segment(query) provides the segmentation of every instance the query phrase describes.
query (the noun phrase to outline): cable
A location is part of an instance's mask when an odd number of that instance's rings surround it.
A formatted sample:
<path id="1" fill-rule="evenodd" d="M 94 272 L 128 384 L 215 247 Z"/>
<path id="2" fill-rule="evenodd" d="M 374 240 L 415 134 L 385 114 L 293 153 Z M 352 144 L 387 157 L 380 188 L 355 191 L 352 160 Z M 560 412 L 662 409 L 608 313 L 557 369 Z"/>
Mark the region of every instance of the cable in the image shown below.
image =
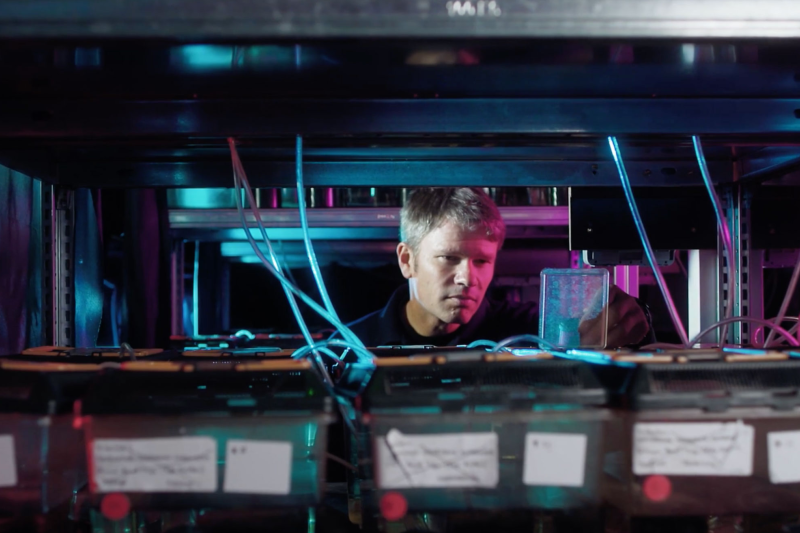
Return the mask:
<path id="1" fill-rule="evenodd" d="M 277 271 L 272 263 L 264 256 L 255 240 L 250 233 L 241 203 L 241 199 L 237 197 L 236 201 L 245 235 L 253 250 L 256 255 L 271 274 L 277 278 L 284 287 L 298 297 L 312 309 L 344 334 L 345 331 L 349 332 L 355 339 L 358 339 L 346 325 L 332 316 L 321 306 L 310 297 L 298 288 L 289 282 L 283 274 Z M 232 151 L 235 155 L 235 146 L 231 145 Z M 357 344 L 363 347 L 363 344 L 359 339 Z M 234 181 L 238 184 L 238 179 Z"/>
<path id="2" fill-rule="evenodd" d="M 755 329 L 753 336 L 753 344 L 758 345 L 759 343 L 758 339 L 759 333 L 765 328 L 759 327 Z M 794 336 L 800 324 L 796 324 L 787 330 L 787 332 Z M 784 317 L 782 322 L 790 321 L 791 322 L 799 322 L 800 320 L 798 317 Z M 774 324 L 777 317 L 771 318 L 766 320 Z M 779 346 L 781 343 L 772 343 L 770 346 L 772 347 Z M 767 348 L 768 346 L 765 341 L 762 345 L 763 348 Z"/>
<path id="3" fill-rule="evenodd" d="M 330 453 L 325 452 L 326 458 L 339 464 L 352 471 L 356 472 L 358 471 L 357 467 L 353 465 L 347 461 L 341 458 Z"/>
<path id="4" fill-rule="evenodd" d="M 637 365 L 631 362 L 617 361 L 610 356 L 601 352 L 591 350 L 571 349 L 565 350 L 567 351 L 554 353 L 555 356 L 561 359 L 569 359 L 593 364 L 606 365 L 610 365 L 622 367 L 633 367 Z"/>
<path id="5" fill-rule="evenodd" d="M 297 350 L 292 354 L 292 358 L 297 359 L 304 357 L 313 350 L 317 350 L 321 353 L 327 356 L 336 362 L 342 362 L 343 357 L 338 355 L 334 352 L 325 346 L 318 343 L 317 344 L 305 346 Z"/>
<path id="6" fill-rule="evenodd" d="M 344 340 L 336 339 L 330 339 L 315 343 L 315 344 L 303 347 L 297 350 L 292 354 L 292 358 L 297 359 L 304 357 L 311 350 L 319 348 L 338 347 L 351 349 L 356 355 L 362 363 L 374 364 L 374 358 L 375 356 L 362 346 L 356 345 Z M 336 359 L 341 360 L 342 356 L 340 356 Z"/>
<path id="7" fill-rule="evenodd" d="M 136 361 L 136 357 L 135 352 L 132 348 L 130 344 L 126 342 L 122 342 L 120 346 L 120 355 L 122 358 L 124 353 L 127 353 L 131 361 Z"/>
<path id="8" fill-rule="evenodd" d="M 731 318 L 733 310 L 731 292 L 731 287 L 737 278 L 737 270 L 732 251 L 733 250 L 730 231 L 725 217 L 723 211 L 721 202 L 712 182 L 703 150 L 700 138 L 694 134 L 692 141 L 705 186 L 711 198 L 717 220 L 719 233 L 723 243 L 723 247 L 726 255 L 729 269 L 731 273 L 728 284 L 729 288 L 729 296 L 727 300 L 725 312 L 725 318 Z M 720 334 L 720 345 L 724 344 L 727 337 L 727 325 L 722 327 Z M 771 330 L 770 337 L 771 337 L 775 330 Z"/>
<path id="9" fill-rule="evenodd" d="M 244 173 L 233 139 L 229 138 L 229 146 L 231 150 L 234 178 L 234 183 L 236 190 L 237 209 L 244 226 L 245 231 L 249 236 L 249 232 L 244 215 L 244 208 L 240 205 L 241 199 L 241 189 L 243 185 L 250 208 L 255 208 L 256 204 L 254 196 Z M 284 290 L 301 332 L 307 344 L 312 345 L 314 342 L 297 303 L 290 291 L 284 286 Z M 273 266 L 278 273 L 282 274 L 281 267 L 264 227 L 260 212 L 256 208 L 254 213 L 257 224 L 267 247 Z M 322 377 L 332 385 L 334 381 L 326 374 Z M 322 363 L 321 356 L 315 352 L 318 363 Z"/>
<path id="10" fill-rule="evenodd" d="M 640 347 L 639 350 L 641 351 L 657 349 L 685 349 L 685 346 L 679 344 L 663 343 L 654 343 L 650 344 Z"/>
<path id="11" fill-rule="evenodd" d="M 717 328 L 727 324 L 738 322 L 742 322 L 760 324 L 772 328 L 792 346 L 800 346 L 800 343 L 787 331 L 778 325 L 767 320 L 751 317 L 733 317 L 724 319 L 706 328 L 697 335 L 689 342 L 684 346 L 690 347 L 697 343 L 703 336 Z"/>
<path id="12" fill-rule="evenodd" d="M 483 339 L 479 339 L 472 342 L 466 348 L 470 349 L 482 347 L 487 347 L 493 350 L 497 348 L 497 343 L 493 341 Z"/>
<path id="13" fill-rule="evenodd" d="M 272 247 L 261 220 L 261 214 L 255 207 L 253 194 L 240 160 L 237 153 L 236 158 L 240 177 L 247 193 L 250 203 L 251 210 L 259 225 L 263 238 L 267 244 L 273 264 L 277 265 L 277 269 L 282 275 L 277 255 Z M 343 336 L 351 342 L 364 345 L 360 341 L 346 326 L 343 332 Z M 303 335 L 306 339 L 307 344 L 314 344 L 309 332 L 309 336 Z M 291 276 L 289 275 L 286 280 L 296 287 L 296 284 L 291 281 Z M 333 315 L 340 325 L 341 323 L 336 315 Z M 304 302 L 308 303 L 305 299 Z M 299 313 L 299 307 L 297 312 Z"/>
<path id="14" fill-rule="evenodd" d="M 345 423 L 351 431 L 355 432 L 355 428 L 347 413 L 348 407 L 336 393 L 333 381 L 322 359 L 322 353 L 336 358 L 335 354 L 325 346 L 317 346 L 313 341 L 292 293 L 299 297 L 316 312 L 341 331 L 344 336 L 354 339 L 352 346 L 357 354 L 364 350 L 372 363 L 372 357 L 355 334 L 335 316 L 331 315 L 327 310 L 318 305 L 315 301 L 289 281 L 283 274 L 278 260 L 262 222 L 260 213 L 258 209 L 233 139 L 228 139 L 232 158 L 237 209 L 247 239 L 256 255 L 267 269 L 279 280 L 283 287 L 308 346 L 306 353 L 311 352 L 316 369 L 329 393 L 335 400 Z M 271 262 L 264 256 L 249 229 L 242 204 L 241 185 L 244 187 L 250 206 L 271 258 Z M 331 345 L 339 344 L 328 341 Z"/>
<path id="15" fill-rule="evenodd" d="M 676 252 L 675 257 L 675 261 L 681 271 L 682 275 L 686 278 L 688 279 L 688 273 L 684 264 L 680 256 L 680 252 Z"/>
<path id="16" fill-rule="evenodd" d="M 237 210 L 248 240 L 264 264 L 274 269 L 273 274 L 282 276 L 279 263 L 267 235 L 261 219 L 260 214 L 257 210 L 254 214 L 260 230 L 265 241 L 272 260 L 271 265 L 261 253 L 250 232 L 245 218 L 241 195 L 241 186 L 245 185 L 245 191 L 251 208 L 255 206 L 254 198 L 248 182 L 242 180 L 238 171 L 244 172 L 234 147 L 232 153 L 234 176 L 234 183 L 236 190 L 236 196 Z M 313 340 L 298 306 L 290 291 L 291 286 L 282 282 L 283 287 L 299 327 L 308 345 L 313 344 Z M 324 366 L 321 354 L 314 350 L 314 355 L 317 371 L 324 383 L 332 389 L 334 383 Z M 231 144 L 233 139 L 228 139 Z"/>
<path id="17" fill-rule="evenodd" d="M 339 318 L 335 310 L 326 288 L 309 233 L 309 228 L 307 216 L 303 178 L 303 138 L 299 133 L 296 137 L 296 183 L 298 198 L 298 205 L 301 225 L 303 233 L 303 238 L 310 266 L 324 305 L 328 312 L 338 320 Z"/>
<path id="18" fill-rule="evenodd" d="M 622 158 L 616 137 L 610 135 L 608 139 L 614 161 L 615 161 L 626 198 L 635 222 L 636 228 L 642 241 L 647 258 L 669 310 L 670 316 L 684 346 L 688 343 L 688 338 L 685 330 L 661 271 L 656 262 L 655 255 L 646 232 L 637 206 L 635 201 L 629 179 Z"/>
<path id="19" fill-rule="evenodd" d="M 545 346 L 549 349 L 556 349 L 556 347 L 539 336 L 527 334 L 526 334 L 509 337 L 501 341 L 494 346 L 492 352 L 496 353 L 501 351 L 506 347 L 512 344 L 525 341 L 526 342 L 536 343 L 541 346 Z"/>
<path id="20" fill-rule="evenodd" d="M 277 256 L 274 251 L 260 217 L 260 213 L 256 207 L 250 186 L 247 177 L 235 146 L 235 140 L 228 138 L 234 165 L 235 184 L 237 174 L 249 197 L 251 211 L 258 224 L 272 259 L 271 263 L 267 262 L 251 235 L 244 217 L 240 212 L 240 217 L 247 237 L 257 256 L 272 274 L 276 276 L 286 289 L 297 295 L 305 303 L 339 330 L 347 340 L 363 347 L 364 345 L 354 333 L 336 317 L 334 317 L 318 304 L 310 297 L 299 289 L 284 276 L 280 269 Z M 313 344 L 313 341 L 308 343 Z"/>
<path id="21" fill-rule="evenodd" d="M 793 296 L 798 282 L 798 278 L 800 278 L 800 253 L 799 253 L 789 284 L 788 288 L 781 305 L 777 318 L 776 317 L 775 322 L 778 326 L 783 322 L 789 305 Z M 775 330 L 773 329 L 768 335 L 765 342 L 765 346 L 769 344 L 772 340 Z"/>

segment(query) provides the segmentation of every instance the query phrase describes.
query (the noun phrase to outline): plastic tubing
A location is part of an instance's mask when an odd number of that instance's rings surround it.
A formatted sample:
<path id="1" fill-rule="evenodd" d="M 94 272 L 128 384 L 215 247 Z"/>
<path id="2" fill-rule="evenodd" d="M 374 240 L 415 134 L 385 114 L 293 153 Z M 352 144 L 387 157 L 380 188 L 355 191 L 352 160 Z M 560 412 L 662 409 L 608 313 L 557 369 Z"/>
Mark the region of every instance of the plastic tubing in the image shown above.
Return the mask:
<path id="1" fill-rule="evenodd" d="M 654 253 L 645 229 L 637 206 L 635 201 L 630 183 L 624 164 L 616 137 L 610 135 L 608 139 L 614 161 L 616 165 L 627 201 L 635 222 L 636 228 L 642 241 L 649 264 L 654 273 L 658 285 L 668 307 L 673 324 L 683 344 L 690 348 L 689 341 L 685 330 L 661 271 L 656 262 Z"/>
<path id="2" fill-rule="evenodd" d="M 764 328 L 759 327 L 755 329 L 753 336 L 754 343 L 757 343 L 759 334 Z M 788 333 L 789 333 L 795 336 L 798 329 L 798 324 L 796 324 L 787 329 Z M 796 322 L 800 322 L 800 319 L 797 317 L 788 317 L 786 315 L 783 319 L 783 322 L 789 321 Z M 777 317 L 772 317 L 774 318 L 766 319 L 770 322 L 775 323 Z M 766 348 L 770 347 L 765 343 L 761 347 Z M 773 343 L 772 346 L 776 346 L 780 344 Z"/>
<path id="3" fill-rule="evenodd" d="M 731 275 L 729 279 L 729 295 L 732 280 L 737 280 L 737 270 L 732 251 L 733 250 L 730 232 L 726 219 L 723 213 L 721 202 L 711 179 L 701 142 L 699 136 L 693 135 L 692 140 L 695 153 L 701 172 L 702 177 L 706 188 L 711 198 L 717 220 L 720 237 L 721 237 Z M 733 299 L 729 296 L 725 311 L 725 318 L 731 318 L 733 307 L 732 305 Z M 721 328 L 720 337 L 720 345 L 724 344 L 727 337 L 727 324 Z M 770 336 L 770 340 L 775 331 L 771 329 Z"/>
<path id="4" fill-rule="evenodd" d="M 339 320 L 331 315 L 321 306 L 309 296 L 295 286 L 280 272 L 273 265 L 263 254 L 249 231 L 241 203 L 241 199 L 237 196 L 236 200 L 237 204 L 237 209 L 242 208 L 239 212 L 245 235 L 254 252 L 270 273 L 274 275 L 286 289 L 298 297 L 312 309 L 339 330 L 343 332 L 347 332 L 355 338 L 358 342 L 356 344 L 363 347 L 363 343 L 358 338 L 350 329 Z M 240 161 L 238 165 L 234 164 L 234 173 L 235 183 L 238 184 L 238 175 L 241 174 L 245 188 L 249 188 L 249 184 L 246 180 L 246 175 Z M 235 162 L 239 160 L 233 140 L 229 138 L 229 143 Z M 251 206 L 254 215 L 259 214 L 253 203 Z M 266 241 L 268 248 L 272 248 L 268 237 L 266 237 Z M 256 215 L 256 219 L 260 224 L 260 217 Z M 267 235 L 265 230 L 262 235 Z"/>
<path id="5" fill-rule="evenodd" d="M 492 349 L 496 349 L 497 344 L 496 342 L 484 339 L 479 339 L 470 343 L 466 348 L 470 349 L 482 347 L 487 347 Z"/>
<path id="6" fill-rule="evenodd" d="M 240 164 L 236 156 L 233 160 L 234 178 L 234 182 L 236 190 L 236 197 L 237 209 L 246 234 L 254 249 L 258 247 L 250 234 L 244 214 L 244 208 L 241 204 L 241 176 L 239 176 L 237 171 Z M 283 288 L 289 301 L 291 308 L 302 334 L 307 344 L 313 344 L 313 340 L 300 310 L 294 297 L 286 285 L 282 284 Z M 282 275 L 280 265 L 269 240 L 259 214 L 257 210 L 254 214 L 268 248 L 275 273 Z M 315 358 L 320 375 L 326 384 L 333 388 L 333 381 L 325 369 L 321 355 L 318 351 L 314 351 Z M 255 206 L 254 199 L 248 183 L 242 182 L 246 184 L 246 191 L 251 208 Z M 266 259 L 261 254 L 260 258 L 266 263 Z"/>
<path id="7" fill-rule="evenodd" d="M 231 148 L 234 174 L 234 182 L 236 190 L 237 209 L 241 198 L 241 189 L 243 185 L 251 209 L 256 206 L 255 200 L 248 182 L 241 175 L 241 163 L 235 150 L 234 140 L 228 139 Z M 313 340 L 303 317 L 295 299 L 289 289 L 284 286 L 283 288 L 289 301 L 293 313 L 303 336 L 308 344 L 313 344 Z M 256 209 L 254 213 L 256 221 L 263 239 L 266 244 L 270 259 L 275 270 L 282 275 L 282 270 L 280 264 L 268 237 L 259 212 Z M 239 212 L 245 226 L 245 232 L 249 234 L 249 229 L 247 228 L 242 205 L 242 209 Z"/>
<path id="8" fill-rule="evenodd" d="M 371 364 L 374 362 L 374 356 L 367 350 L 365 348 L 340 339 L 328 339 L 330 340 L 321 341 L 315 344 L 303 347 L 297 350 L 292 354 L 292 358 L 299 359 L 307 355 L 309 351 L 316 349 L 324 349 L 330 351 L 328 347 L 334 347 L 349 348 L 364 362 Z M 337 361 L 342 359 L 334 354 L 333 356 Z"/>
<path id="9" fill-rule="evenodd" d="M 238 174 L 247 195 L 251 211 L 258 224 L 262 236 L 272 259 L 274 269 L 267 268 L 274 274 L 275 269 L 280 274 L 279 281 L 288 283 L 289 290 L 296 294 L 310 307 L 341 332 L 343 337 L 348 341 L 363 347 L 364 345 L 355 333 L 342 323 L 338 316 L 329 314 L 326 308 L 323 315 L 318 309 L 322 309 L 313 299 L 299 289 L 289 280 L 281 272 L 277 257 L 261 220 L 261 214 L 256 206 L 255 198 L 243 166 L 233 139 L 229 137 L 228 142 L 231 149 L 231 154 L 234 164 L 234 178 Z M 250 233 L 243 219 L 244 230 L 252 247 L 254 242 L 250 237 Z M 310 335 L 306 342 L 311 344 Z M 260 256 L 260 251 L 256 251 L 256 255 Z"/>
<path id="10" fill-rule="evenodd" d="M 519 342 L 530 342 L 539 344 L 541 346 L 545 346 L 549 349 L 555 349 L 557 348 L 538 336 L 530 334 L 523 334 L 505 338 L 494 346 L 492 352 L 499 352 L 514 343 Z"/>
<path id="11" fill-rule="evenodd" d="M 692 346 L 700 340 L 703 336 L 717 328 L 731 323 L 740 322 L 753 323 L 768 327 L 773 329 L 791 345 L 796 347 L 800 345 L 793 335 L 777 324 L 765 319 L 750 317 L 732 317 L 720 321 L 710 326 L 695 336 L 687 346 Z"/>
<path id="12" fill-rule="evenodd" d="M 782 302 L 778 315 L 775 320 L 775 324 L 779 326 L 784 321 L 787 309 L 796 288 L 800 274 L 800 252 L 798 256 L 787 291 Z M 772 340 L 776 330 L 772 329 L 765 340 L 764 346 L 767 346 Z"/>
<path id="13" fill-rule="evenodd" d="M 335 310 L 325 285 L 309 233 L 303 177 L 303 138 L 299 133 L 296 137 L 296 185 L 297 189 L 299 213 L 305 246 L 312 273 L 321 296 L 324 305 L 327 311 L 339 321 L 338 315 Z M 350 342 L 357 342 L 346 331 L 342 331 L 343 336 Z"/>

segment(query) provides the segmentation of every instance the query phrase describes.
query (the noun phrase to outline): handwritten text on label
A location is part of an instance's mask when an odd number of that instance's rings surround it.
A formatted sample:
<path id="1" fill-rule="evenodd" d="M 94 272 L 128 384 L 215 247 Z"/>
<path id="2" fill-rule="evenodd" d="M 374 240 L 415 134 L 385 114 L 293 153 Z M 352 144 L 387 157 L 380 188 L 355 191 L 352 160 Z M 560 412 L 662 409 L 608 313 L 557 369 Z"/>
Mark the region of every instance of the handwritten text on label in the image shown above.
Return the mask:
<path id="1" fill-rule="evenodd" d="M 407 435 L 393 429 L 385 436 L 376 440 L 379 471 L 379 484 L 382 489 L 422 487 L 496 487 L 499 481 L 498 438 L 496 433 L 463 433 L 420 435 Z"/>
<path id="2" fill-rule="evenodd" d="M 93 443 L 93 456 L 94 478 L 98 492 L 214 492 L 217 488 L 217 444 L 215 439 L 210 437 L 180 437 L 176 438 L 130 439 L 96 439 Z"/>
<path id="3" fill-rule="evenodd" d="M 636 475 L 662 474 L 683 475 L 734 476 L 752 476 L 753 458 L 754 427 L 740 422 L 720 423 L 642 423 L 634 425 L 633 440 L 633 470 Z"/>

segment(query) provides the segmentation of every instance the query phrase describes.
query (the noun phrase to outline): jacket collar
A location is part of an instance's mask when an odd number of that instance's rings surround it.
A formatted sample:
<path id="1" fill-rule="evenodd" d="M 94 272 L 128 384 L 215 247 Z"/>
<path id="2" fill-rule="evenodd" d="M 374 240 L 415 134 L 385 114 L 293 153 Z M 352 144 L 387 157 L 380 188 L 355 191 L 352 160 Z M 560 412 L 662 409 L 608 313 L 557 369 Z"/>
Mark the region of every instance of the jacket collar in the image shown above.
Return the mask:
<path id="1" fill-rule="evenodd" d="M 410 292 L 407 282 L 394 292 L 386 305 L 380 312 L 380 320 L 378 321 L 379 337 L 383 339 L 397 339 L 391 342 L 408 343 L 407 327 L 404 319 L 405 307 L 410 298 Z M 452 344 L 465 344 L 473 339 L 476 332 L 487 316 L 489 304 L 485 296 L 476 313 L 468 323 L 461 326 L 453 339 Z"/>

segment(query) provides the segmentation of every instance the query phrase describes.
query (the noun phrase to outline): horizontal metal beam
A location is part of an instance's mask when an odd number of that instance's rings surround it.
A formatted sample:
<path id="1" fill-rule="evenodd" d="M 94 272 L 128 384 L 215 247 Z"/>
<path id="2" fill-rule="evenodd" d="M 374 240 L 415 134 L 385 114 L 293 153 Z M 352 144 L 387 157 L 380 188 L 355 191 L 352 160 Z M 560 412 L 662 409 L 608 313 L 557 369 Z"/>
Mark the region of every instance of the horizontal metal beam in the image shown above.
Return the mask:
<path id="1" fill-rule="evenodd" d="M 0 137 L 14 138 L 73 137 L 101 139 L 111 137 L 133 138 L 144 136 L 203 136 L 207 137 L 290 136 L 299 133 L 311 136 L 365 135 L 404 135 L 486 133 L 527 135 L 534 134 L 618 135 L 633 134 L 669 134 L 673 135 L 797 133 L 800 129 L 800 99 L 759 99 L 711 98 L 707 99 L 655 98 L 588 98 L 492 99 L 465 98 L 460 99 L 330 100 L 262 100 L 152 101 L 68 100 L 3 100 L 0 104 Z"/>
<path id="2" fill-rule="evenodd" d="M 400 223 L 400 208 L 320 208 L 307 210 L 310 228 L 398 228 Z M 236 210 L 173 210 L 169 211 L 170 229 L 236 228 L 241 228 L 240 216 Z M 499 207 L 507 226 L 567 226 L 569 222 L 568 207 L 542 207 Z M 259 213 L 266 228 L 300 228 L 299 213 L 298 209 L 261 209 Z M 246 217 L 249 227 L 257 227 L 253 213 L 247 212 Z"/>
<path id="3" fill-rule="evenodd" d="M 13 84 L 0 85 L 0 97 L 5 98 L 48 97 L 80 99 L 92 94 L 101 99 L 136 99 L 146 95 L 151 99 L 184 98 L 189 95 L 254 99 L 283 98 L 399 98 L 416 96 L 420 98 L 520 98 L 549 97 L 566 98 L 677 97 L 794 98 L 799 87 L 794 64 L 694 62 L 695 45 L 687 45 L 690 57 L 684 58 L 681 43 L 669 43 L 658 47 L 657 58 L 669 58 L 673 63 L 622 64 L 607 62 L 560 64 L 537 64 L 541 57 L 557 61 L 571 50 L 554 48 L 550 41 L 543 45 L 524 43 L 528 61 L 522 64 L 504 65 L 490 64 L 493 58 L 517 54 L 521 44 L 512 41 L 499 51 L 490 43 L 482 63 L 466 65 L 386 65 L 387 56 L 413 57 L 414 50 L 427 50 L 423 44 L 404 52 L 353 55 L 353 51 L 330 43 L 304 46 L 307 55 L 342 57 L 337 63 L 304 64 L 300 70 L 294 67 L 292 44 L 274 45 L 199 45 L 224 56 L 216 66 L 184 64 L 175 65 L 174 56 L 182 54 L 182 47 L 150 48 L 131 44 L 124 54 L 116 47 L 106 46 L 94 49 L 104 62 L 96 67 L 33 65 L 26 61 L 4 65 L 4 78 L 14 80 Z M 732 61 L 741 60 L 747 46 L 717 46 L 716 53 Z M 431 45 L 429 55 L 435 56 L 443 48 L 454 56 L 464 45 L 453 43 L 447 45 Z M 264 61 L 240 66 L 231 59 L 238 55 L 251 55 Z M 638 54 L 647 60 L 652 48 L 627 45 L 634 57 Z M 64 48 L 37 48 L 37 56 L 54 56 Z M 131 54 L 149 58 L 144 64 L 129 64 Z M 390 43 L 382 42 L 370 47 L 371 52 L 385 48 L 394 51 Z M 761 45 L 758 54 L 783 53 Z M 4 49 L 0 40 L 0 54 L 14 56 L 19 51 Z M 481 55 L 481 43 L 472 41 L 469 48 Z M 713 44 L 703 44 L 695 48 L 714 51 Z M 281 51 L 289 64 L 276 64 Z M 590 49 L 593 56 L 603 54 Z"/>
<path id="4" fill-rule="evenodd" d="M 326 227 L 312 227 L 309 231 L 310 239 L 315 240 L 331 240 L 335 241 L 348 240 L 366 241 L 371 240 L 385 240 L 396 241 L 398 237 L 398 229 L 389 227 L 346 227 L 342 228 Z M 243 229 L 226 229 L 208 227 L 204 228 L 188 228 L 174 229 L 170 232 L 175 237 L 190 241 L 216 242 L 233 241 L 246 241 L 246 235 Z M 268 227 L 266 231 L 269 239 L 273 241 L 302 241 L 304 237 L 301 228 L 283 228 Z M 250 232 L 252 237 L 258 241 L 262 239 L 259 229 L 251 227 Z"/>
<path id="5" fill-rule="evenodd" d="M 746 183 L 752 183 L 768 181 L 772 179 L 779 178 L 800 169 L 800 155 L 779 162 L 750 172 L 741 176 L 740 181 Z"/>
<path id="6" fill-rule="evenodd" d="M 399 225 L 399 208 L 320 208 L 308 210 L 311 239 L 323 241 L 381 241 L 397 242 Z M 210 242 L 228 242 L 243 241 L 247 238 L 235 210 L 173 210 L 169 212 L 171 234 L 177 238 Z M 507 240 L 520 239 L 534 239 L 563 240 L 565 248 L 569 222 L 567 207 L 501 207 L 501 212 L 507 224 Z M 261 213 L 269 238 L 278 241 L 300 241 L 303 237 L 299 224 L 298 210 L 289 209 L 261 209 Z M 261 236 L 252 214 L 248 213 L 250 232 L 254 239 L 260 242 Z"/>
<path id="7" fill-rule="evenodd" d="M 307 186 L 369 186 L 538 186 L 619 186 L 617 170 L 611 161 L 542 161 L 508 160 L 414 161 L 401 159 L 392 161 L 370 161 L 330 162 L 308 161 L 304 163 L 304 178 Z M 63 163 L 58 166 L 57 183 L 77 187 L 107 188 L 133 186 L 160 187 L 232 187 L 231 165 L 229 161 L 159 162 L 122 162 L 114 163 L 85 161 L 80 163 Z M 635 186 L 691 186 L 701 184 L 698 167 L 695 162 L 673 161 L 629 161 L 626 169 Z M 294 187 L 294 162 L 250 161 L 244 160 L 244 166 L 253 187 Z M 708 161 L 713 180 L 728 183 L 732 178 L 732 163 L 724 161 Z M 49 177 L 33 174 L 44 179 Z"/>
<path id="8" fill-rule="evenodd" d="M 313 241 L 321 240 L 340 241 L 352 240 L 363 241 L 388 241 L 397 242 L 399 233 L 396 227 L 373 227 L 317 228 L 311 227 L 309 233 Z M 559 242 L 558 247 L 567 248 L 568 240 L 568 228 L 564 226 L 509 226 L 505 235 L 507 241 L 519 239 L 526 240 L 546 240 L 550 242 Z M 230 228 L 226 229 L 214 228 L 188 228 L 170 230 L 174 238 L 190 241 L 215 242 L 246 241 L 246 236 L 242 229 Z M 267 228 L 268 237 L 275 241 L 302 241 L 303 235 L 301 228 Z M 259 229 L 251 228 L 250 232 L 252 237 L 258 241 L 262 238 Z"/>
<path id="9" fill-rule="evenodd" d="M 316 255 L 330 255 L 342 257 L 356 255 L 394 256 L 397 244 L 392 241 L 340 241 L 336 242 L 320 241 L 314 245 Z M 249 242 L 222 242 L 219 250 L 222 257 L 256 256 Z M 307 263 L 306 249 L 302 242 L 287 242 L 281 244 L 280 250 L 275 250 L 281 257 Z M 268 251 L 265 243 L 259 243 L 259 249 L 266 255 Z"/>
<path id="10" fill-rule="evenodd" d="M 462 0 L 458 1 L 314 0 L 149 0 L 3 0 L 0 4 L 0 33 L 5 37 L 149 37 L 191 38 L 274 37 L 509 37 L 513 36 L 598 38 L 603 37 L 796 37 L 800 26 L 800 6 L 793 0 L 592 0 Z"/>

